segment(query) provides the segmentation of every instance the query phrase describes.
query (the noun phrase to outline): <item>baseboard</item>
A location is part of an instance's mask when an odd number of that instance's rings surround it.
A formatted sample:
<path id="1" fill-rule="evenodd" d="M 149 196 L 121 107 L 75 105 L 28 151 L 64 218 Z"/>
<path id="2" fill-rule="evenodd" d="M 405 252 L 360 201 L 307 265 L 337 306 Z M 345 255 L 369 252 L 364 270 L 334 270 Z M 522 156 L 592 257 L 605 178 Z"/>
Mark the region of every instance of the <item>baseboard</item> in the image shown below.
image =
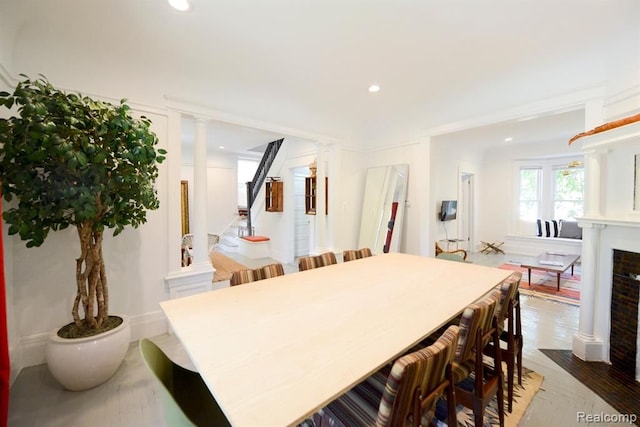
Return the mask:
<path id="1" fill-rule="evenodd" d="M 10 351 L 10 356 L 12 364 L 12 378 L 15 379 L 23 368 L 38 365 L 45 363 L 45 350 L 49 333 L 40 333 L 27 336 L 21 338 L 19 348 Z M 166 318 L 160 310 L 135 316 L 130 316 L 131 332 L 131 341 L 133 342 L 143 338 L 151 337 L 163 334 L 168 332 L 168 323 Z"/>

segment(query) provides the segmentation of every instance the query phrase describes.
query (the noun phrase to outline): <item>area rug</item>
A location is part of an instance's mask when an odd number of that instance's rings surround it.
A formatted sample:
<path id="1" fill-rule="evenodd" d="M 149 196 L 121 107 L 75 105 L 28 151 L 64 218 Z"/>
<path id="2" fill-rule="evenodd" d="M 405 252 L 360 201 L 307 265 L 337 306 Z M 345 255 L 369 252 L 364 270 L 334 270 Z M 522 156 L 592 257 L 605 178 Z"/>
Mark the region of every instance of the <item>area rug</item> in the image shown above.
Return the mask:
<path id="1" fill-rule="evenodd" d="M 213 282 L 217 282 L 227 280 L 231 278 L 233 272 L 249 268 L 244 265 L 239 263 L 232 259 L 216 251 L 212 251 L 210 256 L 212 264 L 216 270 L 214 274 Z"/>
<path id="2" fill-rule="evenodd" d="M 522 272 L 523 276 L 519 288 L 522 294 L 573 305 L 579 305 L 580 297 L 580 275 L 576 273 L 572 275 L 569 269 L 560 275 L 560 290 L 557 289 L 557 277 L 556 273 L 533 270 L 531 272 L 531 286 L 529 286 L 528 269 L 512 264 L 505 263 L 499 266 L 499 268 L 514 271 Z"/>
<path id="3" fill-rule="evenodd" d="M 579 381 L 586 386 L 622 414 L 638 414 L 638 402 L 640 402 L 640 384 L 627 374 L 621 372 L 613 366 L 603 362 L 586 362 L 573 355 L 572 350 L 538 349 L 544 354 Z M 637 416 L 634 423 L 640 426 L 640 420 Z"/>
<path id="4" fill-rule="evenodd" d="M 543 376 L 523 366 L 522 385 L 518 385 L 517 380 L 514 383 L 514 391 L 512 411 L 510 414 L 506 409 L 507 388 L 506 383 L 504 387 L 505 409 L 505 427 L 516 427 L 523 417 L 526 410 L 532 401 L 539 389 L 543 381 Z M 488 427 L 499 426 L 499 420 L 497 408 L 497 402 L 494 397 L 486 409 L 484 420 L 484 427 Z M 472 410 L 459 405 L 457 412 L 458 427 L 470 427 L 474 426 L 474 418 Z M 445 420 L 439 425 L 446 425 L 446 402 L 439 402 L 436 413 L 437 418 Z M 506 364 L 504 369 L 506 373 Z"/>

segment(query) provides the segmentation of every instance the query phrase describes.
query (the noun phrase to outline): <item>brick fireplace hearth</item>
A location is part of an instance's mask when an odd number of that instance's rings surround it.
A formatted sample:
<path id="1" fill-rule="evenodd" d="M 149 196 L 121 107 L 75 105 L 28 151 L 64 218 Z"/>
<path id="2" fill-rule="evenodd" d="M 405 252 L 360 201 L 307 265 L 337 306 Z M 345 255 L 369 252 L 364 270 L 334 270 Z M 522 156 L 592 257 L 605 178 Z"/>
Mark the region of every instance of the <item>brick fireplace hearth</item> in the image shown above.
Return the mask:
<path id="1" fill-rule="evenodd" d="M 638 326 L 638 310 L 640 291 L 640 253 L 613 249 L 613 258 L 612 290 L 611 301 L 611 317 L 610 346 L 609 351 L 611 364 L 631 377 L 635 377 L 636 371 Z"/>

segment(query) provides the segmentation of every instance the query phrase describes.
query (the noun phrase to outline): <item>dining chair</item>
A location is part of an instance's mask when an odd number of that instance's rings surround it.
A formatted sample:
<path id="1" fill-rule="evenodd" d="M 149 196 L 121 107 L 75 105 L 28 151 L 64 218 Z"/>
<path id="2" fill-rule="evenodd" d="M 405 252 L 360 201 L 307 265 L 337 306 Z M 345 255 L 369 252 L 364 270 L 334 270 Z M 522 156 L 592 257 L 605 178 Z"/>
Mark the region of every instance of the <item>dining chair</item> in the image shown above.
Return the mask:
<path id="1" fill-rule="evenodd" d="M 308 256 L 299 258 L 298 264 L 299 266 L 299 271 L 303 271 L 307 270 L 326 266 L 338 263 L 334 252 L 326 252 L 316 256 Z"/>
<path id="2" fill-rule="evenodd" d="M 194 235 L 190 233 L 183 235 L 181 244 L 183 253 L 183 258 L 182 265 L 186 266 L 190 265 L 194 254 L 193 247 L 193 239 Z M 213 251 L 215 247 L 219 242 L 220 238 L 219 235 L 208 233 L 208 249 L 209 255 Z"/>
<path id="3" fill-rule="evenodd" d="M 466 250 L 460 249 L 444 251 L 438 243 L 437 241 L 435 244 L 435 254 L 436 258 L 440 258 L 452 260 L 460 260 L 457 258 L 461 258 L 461 261 L 466 261 L 468 254 Z"/>
<path id="4" fill-rule="evenodd" d="M 396 360 L 393 365 L 389 364 L 317 412 L 311 417 L 313 425 L 346 426 L 414 426 L 427 425 L 434 420 L 436 402 L 441 396 L 446 395 L 449 425 L 457 425 L 453 379 L 451 368 L 459 335 L 459 328 L 453 324 L 431 346 L 403 356 Z"/>
<path id="5" fill-rule="evenodd" d="M 216 245 L 218 244 L 220 240 L 220 236 L 215 234 L 209 233 L 208 234 L 208 250 L 210 255 L 213 250 L 214 250 Z"/>
<path id="6" fill-rule="evenodd" d="M 281 276 L 285 274 L 283 265 L 280 263 L 273 263 L 259 268 L 259 274 L 260 280 L 265 279 Z"/>
<path id="7" fill-rule="evenodd" d="M 347 250 L 343 251 L 343 261 L 346 262 L 364 258 L 372 256 L 372 252 L 371 252 L 370 248 L 360 248 L 362 249 L 354 250 Z"/>
<path id="8" fill-rule="evenodd" d="M 190 265 L 193 257 L 193 234 L 185 234 L 182 238 L 181 244 L 182 252 L 182 266 L 186 266 Z"/>
<path id="9" fill-rule="evenodd" d="M 260 274 L 259 269 L 245 269 L 241 270 L 233 271 L 230 279 L 230 286 L 235 286 L 252 282 L 260 280 Z"/>
<path id="10" fill-rule="evenodd" d="M 199 374 L 174 363 L 156 344 L 147 339 L 140 339 L 139 344 L 139 350 L 144 363 L 158 382 L 165 413 L 166 425 L 173 426 L 231 426 L 229 422 Z"/>
<path id="11" fill-rule="evenodd" d="M 283 265 L 280 263 L 274 263 L 253 269 L 244 269 L 233 272 L 230 281 L 230 286 L 236 286 L 238 285 L 280 276 L 285 274 Z"/>
<path id="12" fill-rule="evenodd" d="M 489 295 L 465 308 L 459 322 L 460 334 L 452 369 L 455 383 L 456 402 L 474 411 L 475 426 L 482 426 L 486 407 L 495 395 L 496 396 L 500 426 L 504 427 L 504 411 L 503 378 L 501 362 L 501 352 L 493 352 L 493 367 L 485 367 L 483 357 L 484 349 L 491 340 L 496 349 L 499 345 L 498 329 L 495 314 L 500 297 L 500 291 L 494 290 Z"/>
<path id="13" fill-rule="evenodd" d="M 508 411 L 512 412 L 514 380 L 516 365 L 518 370 L 518 384 L 522 385 L 522 344 L 523 346 L 520 312 L 519 295 L 519 287 L 522 276 L 522 272 L 513 272 L 500 286 L 500 298 L 495 315 L 500 342 L 504 342 L 507 347 L 499 346 L 501 359 L 504 360 L 507 367 L 507 391 Z M 496 347 L 491 343 L 485 348 L 485 354 L 492 355 Z"/>

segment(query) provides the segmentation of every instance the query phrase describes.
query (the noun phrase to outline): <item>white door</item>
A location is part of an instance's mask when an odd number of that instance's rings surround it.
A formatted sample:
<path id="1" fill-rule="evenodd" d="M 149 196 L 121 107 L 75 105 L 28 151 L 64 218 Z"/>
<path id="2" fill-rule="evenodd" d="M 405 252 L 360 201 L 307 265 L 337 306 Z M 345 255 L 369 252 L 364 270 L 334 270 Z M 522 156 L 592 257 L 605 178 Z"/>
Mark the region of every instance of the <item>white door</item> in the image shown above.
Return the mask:
<path id="1" fill-rule="evenodd" d="M 308 172 L 308 168 L 300 168 L 300 171 L 296 170 L 294 173 L 294 204 L 295 214 L 294 237 L 294 257 L 306 256 L 309 255 L 310 235 L 310 223 L 309 216 L 305 214 L 305 175 L 304 174 Z"/>
<path id="2" fill-rule="evenodd" d="M 473 175 L 471 174 L 462 173 L 461 176 L 460 199 L 461 202 L 458 207 L 459 222 L 458 226 L 459 238 L 464 241 L 459 242 L 458 247 L 469 251 L 472 249 L 474 244 L 472 240 L 473 232 Z"/>

